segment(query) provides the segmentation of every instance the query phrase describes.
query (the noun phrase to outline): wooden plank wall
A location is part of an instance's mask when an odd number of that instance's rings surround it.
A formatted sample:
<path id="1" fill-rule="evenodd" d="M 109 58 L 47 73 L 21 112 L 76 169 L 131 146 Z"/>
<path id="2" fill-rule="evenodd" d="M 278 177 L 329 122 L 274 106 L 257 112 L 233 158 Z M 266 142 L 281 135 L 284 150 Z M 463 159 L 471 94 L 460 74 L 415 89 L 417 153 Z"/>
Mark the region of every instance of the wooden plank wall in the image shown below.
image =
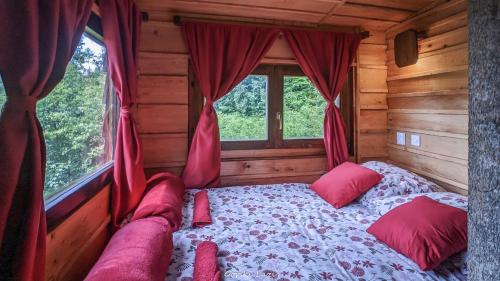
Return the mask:
<path id="1" fill-rule="evenodd" d="M 389 160 L 399 165 L 437 181 L 446 188 L 462 193 L 467 193 L 468 131 L 468 102 L 467 81 L 468 59 L 467 28 L 467 0 L 451 0 L 443 3 L 400 24 L 386 32 L 388 47 L 387 53 L 388 69 L 388 124 L 389 128 L 388 139 Z M 420 32 L 425 32 L 427 37 L 419 40 L 419 57 L 417 64 L 400 68 L 395 65 L 394 58 L 393 40 L 396 34 L 412 27 Z M 396 145 L 396 131 L 406 132 L 406 146 Z M 410 134 L 420 135 L 421 147 L 410 146 Z"/>
<path id="2" fill-rule="evenodd" d="M 188 148 L 188 86 L 188 54 L 179 27 L 168 21 L 159 21 L 154 18 L 142 24 L 141 53 L 138 103 L 135 109 L 136 118 L 143 147 L 145 166 L 148 175 L 161 171 L 169 171 L 179 174 L 185 164 Z M 284 149 L 241 151 L 226 151 L 222 153 L 222 181 L 224 185 L 294 181 L 312 182 L 325 172 L 326 161 L 323 149 L 308 148 L 304 149 Z M 357 118 L 362 122 L 367 122 L 367 125 L 359 125 L 363 131 L 362 159 L 383 157 L 387 155 L 385 147 L 386 119 L 386 98 L 385 40 L 383 32 L 376 32 L 361 49 L 361 60 L 365 63 L 359 76 L 367 95 L 363 95 L 363 118 Z M 296 60 L 284 39 L 280 37 L 275 43 L 264 59 L 262 63 L 274 63 L 295 64 Z"/>
<path id="3" fill-rule="evenodd" d="M 384 32 L 370 31 L 370 37 L 362 41 L 360 45 L 357 60 L 357 87 L 356 96 L 357 128 L 356 132 L 357 144 L 357 162 L 364 162 L 372 160 L 387 160 L 387 154 L 386 138 L 387 130 L 387 94 L 388 90 L 386 80 L 387 76 L 386 55 L 387 46 Z"/>
<path id="4" fill-rule="evenodd" d="M 109 238 L 110 210 L 109 202 L 110 200 L 110 188 L 107 186 L 47 235 L 46 274 L 46 281 L 76 281 L 83 280 L 88 272 L 98 259 Z"/>

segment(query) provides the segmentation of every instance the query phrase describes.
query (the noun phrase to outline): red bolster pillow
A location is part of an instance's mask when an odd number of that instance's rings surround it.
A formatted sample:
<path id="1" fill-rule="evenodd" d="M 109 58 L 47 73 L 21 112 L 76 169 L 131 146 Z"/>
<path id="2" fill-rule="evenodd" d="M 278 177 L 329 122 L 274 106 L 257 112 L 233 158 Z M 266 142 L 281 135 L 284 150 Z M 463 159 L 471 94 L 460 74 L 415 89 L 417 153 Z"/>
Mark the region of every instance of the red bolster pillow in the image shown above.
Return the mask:
<path id="1" fill-rule="evenodd" d="M 163 281 L 166 275 L 173 249 L 172 235 L 172 231 L 166 219 L 161 217 L 151 217 L 134 221 L 126 225 L 114 234 L 97 262 L 92 269 L 84 281 Z"/>
<path id="2" fill-rule="evenodd" d="M 205 241 L 200 243 L 197 247 L 195 257 L 193 277 L 193 281 L 221 281 L 221 273 L 218 267 L 217 257 L 218 247 L 214 242 L 209 241 Z"/>
<path id="3" fill-rule="evenodd" d="M 149 179 L 148 184 L 149 189 L 137 208 L 131 220 L 132 221 L 152 216 L 161 216 L 167 219 L 171 225 L 174 232 L 181 227 L 182 219 L 183 197 L 184 196 L 185 188 L 183 181 L 172 173 L 164 172 L 156 175 Z"/>
<path id="4" fill-rule="evenodd" d="M 372 170 L 350 162 L 345 162 L 330 171 L 312 184 L 311 187 L 316 193 L 333 206 L 338 209 L 350 203 L 373 186 L 380 182 L 383 176 Z"/>
<path id="5" fill-rule="evenodd" d="M 366 230 L 368 232 L 393 249 L 411 259 L 423 270 L 431 270 L 435 268 L 442 262 L 452 255 L 459 253 L 467 248 L 467 214 L 464 210 L 437 202 L 425 196 L 421 196 L 414 199 L 410 202 L 399 206 L 393 209 L 381 217 Z"/>
<path id="6" fill-rule="evenodd" d="M 207 191 L 203 190 L 196 193 L 194 199 L 194 205 L 193 216 L 192 227 L 202 227 L 208 225 L 212 223 L 210 212 L 210 206 Z"/>

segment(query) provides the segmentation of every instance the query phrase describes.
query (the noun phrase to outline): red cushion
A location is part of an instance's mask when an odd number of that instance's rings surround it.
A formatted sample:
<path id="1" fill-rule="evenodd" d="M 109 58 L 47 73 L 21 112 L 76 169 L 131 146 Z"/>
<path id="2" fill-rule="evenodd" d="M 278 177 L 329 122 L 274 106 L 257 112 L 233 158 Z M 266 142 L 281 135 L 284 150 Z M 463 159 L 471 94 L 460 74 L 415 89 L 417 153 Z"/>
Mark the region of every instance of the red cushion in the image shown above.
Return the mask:
<path id="1" fill-rule="evenodd" d="M 330 171 L 312 184 L 311 188 L 325 200 L 336 208 L 340 208 L 348 204 L 365 192 L 373 186 L 380 182 L 383 177 L 375 171 L 350 162 L 345 162 Z"/>
<path id="2" fill-rule="evenodd" d="M 134 213 L 131 221 L 137 220 L 153 216 L 162 216 L 168 220 L 174 231 L 178 230 L 180 228 L 182 221 L 183 196 L 185 191 L 185 187 L 181 179 L 173 174 L 166 172 L 157 174 L 148 180 L 148 187 L 150 188 L 147 192 Z"/>
<path id="3" fill-rule="evenodd" d="M 386 244 L 398 252 L 413 260 L 423 270 L 432 270 L 449 257 L 466 249 L 467 245 L 467 216 L 466 212 L 458 208 L 443 204 L 433 200 L 425 196 L 420 196 L 408 203 L 399 206 L 390 211 L 376 221 L 367 231 Z"/>
<path id="4" fill-rule="evenodd" d="M 97 262 L 93 267 L 84 281 L 163 281 L 168 270 L 170 260 L 173 250 L 172 231 L 167 220 L 162 217 L 151 217 L 131 222 L 118 231 L 114 234 Z"/>

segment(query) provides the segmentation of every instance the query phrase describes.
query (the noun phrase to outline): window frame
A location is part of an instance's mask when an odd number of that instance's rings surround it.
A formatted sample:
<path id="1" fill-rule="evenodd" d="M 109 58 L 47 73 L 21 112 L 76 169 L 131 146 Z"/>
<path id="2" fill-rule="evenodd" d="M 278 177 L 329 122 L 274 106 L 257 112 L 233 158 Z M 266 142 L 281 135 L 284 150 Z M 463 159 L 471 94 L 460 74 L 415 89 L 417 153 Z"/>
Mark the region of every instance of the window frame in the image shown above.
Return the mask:
<path id="1" fill-rule="evenodd" d="M 50 232 L 63 222 L 67 218 L 107 186 L 111 184 L 113 179 L 113 173 L 114 161 L 112 160 L 107 162 L 88 175 L 80 179 L 76 182 L 68 186 L 48 199 L 44 199 L 46 215 L 47 228 L 47 232 Z M 103 44 L 103 35 L 100 17 L 92 10 L 85 32 L 86 35 L 99 43 Z M 118 115 L 119 101 L 115 94 L 110 103 L 113 108 L 113 114 L 108 122 L 112 124 L 111 133 L 113 145 L 113 151 L 116 139 L 116 131 L 119 114 Z M 111 82 L 109 78 L 108 85 L 108 94 L 114 94 L 114 91 Z"/>
<path id="2" fill-rule="evenodd" d="M 250 75 L 268 75 L 267 118 L 268 140 L 256 140 L 258 141 L 247 140 L 229 141 L 221 140 L 221 150 L 228 150 L 274 149 L 286 148 L 320 148 L 324 147 L 324 138 L 284 139 L 283 130 L 285 124 L 283 123 L 284 105 L 284 76 L 306 76 L 298 65 L 272 64 L 260 64 Z M 348 141 L 349 151 L 349 155 L 354 155 L 354 104 L 355 93 L 354 92 L 354 68 L 351 67 L 348 77 L 341 91 L 340 98 L 340 110 L 346 124 L 346 136 Z M 190 66 L 189 71 L 189 126 L 188 135 L 190 144 L 202 109 L 204 104 L 204 99 L 198 86 Z M 278 118 L 278 112 L 281 116 Z"/>

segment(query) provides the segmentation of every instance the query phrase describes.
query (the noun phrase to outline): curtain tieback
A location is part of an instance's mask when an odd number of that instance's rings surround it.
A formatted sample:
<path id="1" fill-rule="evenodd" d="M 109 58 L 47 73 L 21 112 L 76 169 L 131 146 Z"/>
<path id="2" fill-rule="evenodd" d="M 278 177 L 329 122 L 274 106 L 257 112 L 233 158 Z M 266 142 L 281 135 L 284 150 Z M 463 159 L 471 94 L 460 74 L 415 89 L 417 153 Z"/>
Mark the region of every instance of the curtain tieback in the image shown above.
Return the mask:
<path id="1" fill-rule="evenodd" d="M 212 107 L 213 107 L 213 101 L 209 100 L 206 100 L 205 102 L 205 106 Z"/>
<path id="2" fill-rule="evenodd" d="M 130 107 L 128 106 L 122 106 L 120 109 L 120 113 L 123 114 L 131 114 L 132 111 Z"/>
<path id="3" fill-rule="evenodd" d="M 16 95 L 12 96 L 7 96 L 7 100 L 5 106 L 7 108 L 12 109 L 16 111 L 19 111 L 35 113 L 36 109 L 36 107 L 37 99 L 31 96 L 19 95 Z"/>

